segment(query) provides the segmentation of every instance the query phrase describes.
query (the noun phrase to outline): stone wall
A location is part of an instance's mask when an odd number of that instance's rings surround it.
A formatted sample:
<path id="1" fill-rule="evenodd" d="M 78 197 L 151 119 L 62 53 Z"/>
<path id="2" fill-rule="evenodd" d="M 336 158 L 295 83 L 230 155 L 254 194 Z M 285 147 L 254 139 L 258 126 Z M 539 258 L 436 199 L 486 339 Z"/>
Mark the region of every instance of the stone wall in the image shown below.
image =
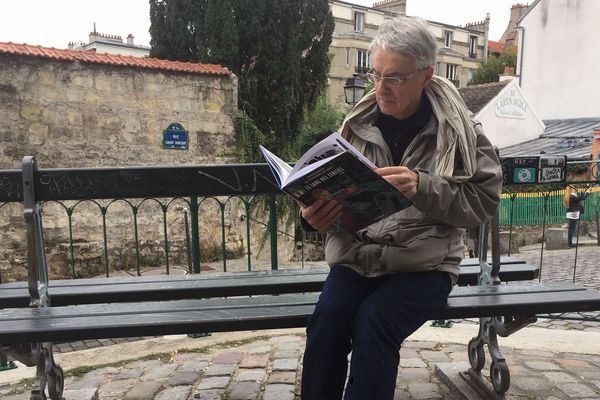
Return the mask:
<path id="1" fill-rule="evenodd" d="M 233 75 L 227 76 L 205 75 L 109 65 L 104 65 L 0 54 L 0 168 L 19 167 L 23 155 L 34 155 L 41 167 L 79 167 L 223 163 L 231 160 L 230 149 L 234 142 L 233 120 L 237 111 L 237 78 Z M 179 122 L 189 133 L 189 150 L 168 150 L 162 148 L 162 132 L 172 122 Z"/>
<path id="2" fill-rule="evenodd" d="M 0 54 L 0 169 L 20 168 L 22 156 L 35 155 L 39 168 L 98 167 L 153 165 L 209 164 L 234 162 L 232 151 L 235 144 L 234 119 L 237 112 L 237 80 L 235 76 L 206 75 L 87 63 Z M 78 206 L 73 213 L 73 229 L 74 253 L 78 274 L 91 275 L 103 272 L 103 241 L 102 218 L 97 205 L 89 202 Z M 0 247 L 0 279 L 25 278 L 26 263 L 23 219 L 21 205 L 9 204 L 0 207 L 0 230 L 3 234 Z M 108 259 L 112 269 L 134 265 L 135 245 L 131 208 L 125 203 L 114 203 L 107 214 Z M 68 273 L 69 241 L 69 224 L 64 207 L 56 203 L 43 205 L 48 261 L 54 278 Z M 165 265 L 163 214 L 159 206 L 148 201 L 138 215 L 139 251 L 146 266 Z M 171 264 L 187 264 L 187 246 L 185 241 L 184 214 L 186 203 L 172 205 L 166 218 L 170 245 L 169 258 Z M 221 223 L 220 208 L 207 205 L 200 214 L 201 251 L 212 252 L 221 247 Z M 246 246 L 245 229 L 240 228 L 239 211 L 234 204 L 225 211 L 226 248 L 233 253 Z M 189 148 L 185 150 L 170 150 L 162 148 L 163 130 L 176 121 L 189 132 Z M 64 204 L 72 208 L 74 202 Z"/>

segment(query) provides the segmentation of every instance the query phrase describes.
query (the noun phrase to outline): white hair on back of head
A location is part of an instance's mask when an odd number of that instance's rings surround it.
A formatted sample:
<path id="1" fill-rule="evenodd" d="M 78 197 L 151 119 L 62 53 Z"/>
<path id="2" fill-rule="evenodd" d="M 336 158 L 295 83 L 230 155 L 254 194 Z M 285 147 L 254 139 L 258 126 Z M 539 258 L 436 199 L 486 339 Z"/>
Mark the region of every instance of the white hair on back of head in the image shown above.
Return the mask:
<path id="1" fill-rule="evenodd" d="M 402 16 L 384 21 L 380 26 L 377 34 L 369 46 L 369 50 L 372 54 L 377 50 L 391 51 L 406 57 L 415 57 L 418 68 L 421 69 L 434 66 L 437 52 L 437 44 L 435 36 L 431 32 L 427 24 L 422 18 Z"/>

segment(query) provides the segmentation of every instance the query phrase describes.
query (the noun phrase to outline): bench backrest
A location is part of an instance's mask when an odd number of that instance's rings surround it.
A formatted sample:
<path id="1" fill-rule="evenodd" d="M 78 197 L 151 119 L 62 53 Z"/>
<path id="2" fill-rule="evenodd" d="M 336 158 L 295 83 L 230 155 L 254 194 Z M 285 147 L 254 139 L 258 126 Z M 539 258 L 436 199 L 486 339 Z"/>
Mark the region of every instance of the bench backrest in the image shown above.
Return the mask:
<path id="1" fill-rule="evenodd" d="M 165 197 L 214 196 L 248 196 L 268 194 L 280 194 L 268 166 L 263 164 L 212 165 L 208 166 L 92 168 L 38 169 L 34 157 L 24 157 L 22 171 L 0 171 L 0 202 L 18 201 L 23 203 L 27 232 L 28 260 L 28 283 L 32 306 L 42 306 L 49 305 L 48 286 L 48 272 L 45 256 L 41 209 L 42 202 L 69 200 Z M 498 223 L 496 217 L 492 232 L 492 269 L 487 262 L 487 223 L 480 228 L 480 240 L 479 263 L 481 267 L 479 284 L 490 284 L 499 282 L 500 257 L 498 251 Z"/>

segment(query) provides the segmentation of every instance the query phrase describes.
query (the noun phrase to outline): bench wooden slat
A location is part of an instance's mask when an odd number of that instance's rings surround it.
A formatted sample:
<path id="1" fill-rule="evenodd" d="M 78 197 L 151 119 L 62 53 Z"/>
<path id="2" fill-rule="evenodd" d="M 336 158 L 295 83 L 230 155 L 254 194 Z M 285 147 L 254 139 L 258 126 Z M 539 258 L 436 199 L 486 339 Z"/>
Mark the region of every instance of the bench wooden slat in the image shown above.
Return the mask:
<path id="1" fill-rule="evenodd" d="M 101 304 L 33 309 L 0 309 L 0 343 L 6 345 L 28 341 L 60 341 L 153 335 L 178 334 L 193 332 L 205 332 L 300 327 L 305 325 L 318 297 L 318 293 L 288 294 L 277 296 L 263 296 L 174 301 L 118 304 Z M 600 291 L 582 288 L 571 283 L 548 283 L 540 284 L 516 283 L 511 285 L 502 285 L 483 287 L 458 287 L 453 290 L 445 310 L 431 319 L 467 318 L 500 315 L 525 315 L 544 313 L 587 311 L 600 309 Z M 542 287 L 532 291 L 537 285 Z"/>
<path id="2" fill-rule="evenodd" d="M 239 295 L 278 294 L 288 293 L 320 291 L 329 271 L 328 267 L 299 269 L 284 269 L 273 271 L 218 273 L 210 273 L 187 275 L 172 275 L 61 280 L 53 280 L 49 282 L 49 291 L 53 306 L 115 302 L 128 302 L 210 297 L 219 297 Z M 26 282 L 0 283 L 0 308 L 27 307 L 30 302 Z M 518 281 L 535 279 L 538 275 L 539 268 L 523 263 L 502 265 L 500 276 L 502 281 Z M 476 285 L 479 266 L 461 266 L 458 285 Z"/>

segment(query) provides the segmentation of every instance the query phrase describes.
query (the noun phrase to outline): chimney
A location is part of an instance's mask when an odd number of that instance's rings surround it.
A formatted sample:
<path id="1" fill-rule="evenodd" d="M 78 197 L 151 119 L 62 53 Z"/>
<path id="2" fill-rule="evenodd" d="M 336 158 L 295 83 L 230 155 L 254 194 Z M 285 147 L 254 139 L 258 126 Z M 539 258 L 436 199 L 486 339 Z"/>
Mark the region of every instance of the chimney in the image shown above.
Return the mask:
<path id="1" fill-rule="evenodd" d="M 127 45 L 132 45 L 130 46 L 134 45 L 134 36 L 131 34 L 130 33 L 127 37 Z"/>
<path id="2" fill-rule="evenodd" d="M 515 80 L 518 78 L 515 74 L 514 67 L 506 66 L 504 68 L 504 72 L 499 77 L 499 81 L 511 80 Z"/>
<path id="3" fill-rule="evenodd" d="M 600 177 L 600 171 L 598 171 L 598 166 L 594 167 L 595 163 L 600 162 L 600 128 L 593 130 L 592 151 L 591 157 L 594 162 L 591 167 L 592 168 L 591 175 L 597 179 Z"/>
<path id="4" fill-rule="evenodd" d="M 402 15 L 406 15 L 406 0 L 383 0 L 373 4 L 373 8 L 380 10 L 389 12 L 393 12 Z"/>

